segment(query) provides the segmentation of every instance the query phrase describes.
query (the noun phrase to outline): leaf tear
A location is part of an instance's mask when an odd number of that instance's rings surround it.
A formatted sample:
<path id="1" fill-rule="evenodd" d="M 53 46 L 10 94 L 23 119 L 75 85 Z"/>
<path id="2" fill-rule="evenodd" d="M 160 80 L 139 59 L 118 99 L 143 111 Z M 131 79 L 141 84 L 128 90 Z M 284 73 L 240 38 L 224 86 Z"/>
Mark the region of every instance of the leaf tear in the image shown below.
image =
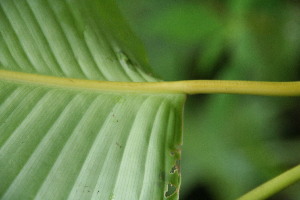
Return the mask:
<path id="1" fill-rule="evenodd" d="M 170 183 L 168 184 L 168 188 L 166 192 L 165 193 L 165 197 L 168 198 L 175 194 L 176 192 L 177 194 L 178 189 L 177 191 L 177 187 Z"/>

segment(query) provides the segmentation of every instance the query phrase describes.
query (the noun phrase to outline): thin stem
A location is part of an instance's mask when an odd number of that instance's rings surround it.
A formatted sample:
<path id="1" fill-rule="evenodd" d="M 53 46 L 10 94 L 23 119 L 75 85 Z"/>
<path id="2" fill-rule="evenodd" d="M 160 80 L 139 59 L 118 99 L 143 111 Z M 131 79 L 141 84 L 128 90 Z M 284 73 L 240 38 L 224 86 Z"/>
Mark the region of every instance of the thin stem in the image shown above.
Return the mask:
<path id="1" fill-rule="evenodd" d="M 300 180 L 300 165 L 297 166 L 285 172 L 271 180 L 265 183 L 246 194 L 239 198 L 238 200 L 262 200 L 267 198 L 282 190 L 296 182 Z"/>
<path id="2" fill-rule="evenodd" d="M 185 81 L 171 82 L 167 82 L 165 87 L 171 89 L 175 91 L 176 89 L 183 92 L 187 94 L 200 94 L 215 93 L 238 94 L 260 95 L 273 96 L 300 96 L 300 82 L 270 82 L 248 81 L 238 81 L 216 80 L 196 80 L 194 81 Z"/>
<path id="3" fill-rule="evenodd" d="M 84 89 L 103 91 L 121 91 L 159 93 L 173 93 L 196 94 L 218 93 L 237 94 L 261 95 L 272 96 L 300 96 L 300 81 L 294 82 L 269 82 L 247 81 L 237 81 L 215 80 L 203 80 L 185 81 L 163 82 L 114 82 L 104 81 L 86 80 L 67 78 L 49 76 L 2 70 L 0 70 L 0 79 L 16 82 L 25 82 L 33 84 L 40 84 L 60 87 L 64 87 Z"/>

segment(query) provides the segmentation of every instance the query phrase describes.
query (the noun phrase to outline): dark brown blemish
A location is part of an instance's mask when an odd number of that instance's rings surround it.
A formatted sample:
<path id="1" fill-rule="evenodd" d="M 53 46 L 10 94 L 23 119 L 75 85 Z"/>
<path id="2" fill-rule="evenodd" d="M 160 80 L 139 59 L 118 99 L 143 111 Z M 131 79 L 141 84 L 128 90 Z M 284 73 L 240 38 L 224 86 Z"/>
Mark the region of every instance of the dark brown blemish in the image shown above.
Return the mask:
<path id="1" fill-rule="evenodd" d="M 177 170 L 178 174 L 180 174 L 180 160 L 176 160 L 176 162 L 174 166 L 172 168 L 170 172 L 170 174 L 174 174 Z"/>

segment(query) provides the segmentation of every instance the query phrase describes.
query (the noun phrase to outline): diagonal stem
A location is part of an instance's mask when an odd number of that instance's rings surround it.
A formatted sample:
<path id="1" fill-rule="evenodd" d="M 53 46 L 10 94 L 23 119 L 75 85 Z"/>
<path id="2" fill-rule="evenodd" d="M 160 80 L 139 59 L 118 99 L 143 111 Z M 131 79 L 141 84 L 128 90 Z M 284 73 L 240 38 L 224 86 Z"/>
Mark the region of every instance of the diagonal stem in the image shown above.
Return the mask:
<path id="1" fill-rule="evenodd" d="M 107 81 L 85 80 L 69 78 L 48 76 L 42 75 L 19 72 L 15 72 L 4 70 L 0 70 L 0 79 L 9 81 L 35 84 L 39 84 L 52 86 L 94 90 L 101 91 L 118 91 L 131 92 L 154 93 L 173 93 L 196 94 L 218 93 L 235 94 L 261 95 L 270 96 L 300 96 L 300 81 L 294 82 L 270 82 L 248 81 L 238 81 L 216 80 L 200 80 L 184 81 L 162 82 L 113 82 Z"/>
<path id="2" fill-rule="evenodd" d="M 297 166 L 285 172 L 265 183 L 246 194 L 239 198 L 238 200 L 262 200 L 267 198 L 282 190 L 296 182 L 300 180 L 300 165 Z"/>

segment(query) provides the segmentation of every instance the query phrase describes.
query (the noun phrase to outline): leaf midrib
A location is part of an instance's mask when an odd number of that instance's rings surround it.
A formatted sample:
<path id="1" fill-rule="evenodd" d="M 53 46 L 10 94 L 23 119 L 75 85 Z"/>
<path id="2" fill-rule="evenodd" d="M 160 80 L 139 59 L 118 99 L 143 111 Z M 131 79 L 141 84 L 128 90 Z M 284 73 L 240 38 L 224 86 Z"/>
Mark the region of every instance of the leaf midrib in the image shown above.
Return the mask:
<path id="1" fill-rule="evenodd" d="M 4 70 L 0 70 L 0 79 L 11 82 L 33 84 L 64 88 L 85 90 L 101 92 L 108 91 L 112 92 L 113 91 L 129 93 L 150 94 L 148 93 L 173 94 L 195 94 L 216 93 L 239 94 L 261 95 L 270 96 L 300 96 L 300 81 L 292 82 L 273 82 L 251 81 L 208 80 L 172 81 L 174 82 L 118 82 L 106 81 L 88 80 L 71 78 L 51 76 Z"/>
<path id="2" fill-rule="evenodd" d="M 119 82 L 105 81 L 89 80 L 73 78 L 59 77 L 28 73 L 11 71 L 5 70 L 0 70 L 0 79 L 10 82 L 30 84 L 41 85 L 64 88 L 73 89 L 96 91 L 101 92 L 106 91 L 110 91 L 142 93 L 183 93 L 181 92 L 173 92 L 162 89 L 151 87 L 147 88 L 148 82 Z M 155 83 L 153 85 L 159 84 L 159 82 Z"/>

